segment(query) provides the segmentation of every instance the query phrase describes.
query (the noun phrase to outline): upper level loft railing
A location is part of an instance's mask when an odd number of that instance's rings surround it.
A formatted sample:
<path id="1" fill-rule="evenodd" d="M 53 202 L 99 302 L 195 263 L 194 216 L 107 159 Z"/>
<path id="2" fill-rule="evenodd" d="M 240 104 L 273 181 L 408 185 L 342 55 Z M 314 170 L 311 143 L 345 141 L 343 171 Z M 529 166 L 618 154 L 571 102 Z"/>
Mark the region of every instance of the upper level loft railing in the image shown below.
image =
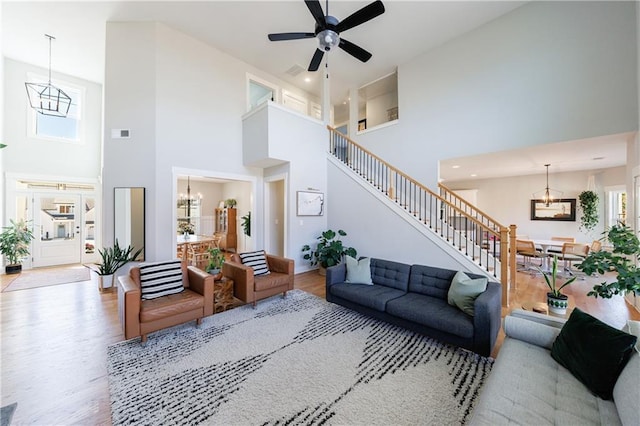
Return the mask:
<path id="1" fill-rule="evenodd" d="M 513 260 L 509 263 L 509 228 L 498 223 L 486 215 L 464 203 L 450 191 L 443 196 L 436 194 L 420 183 L 367 150 L 333 128 L 328 126 L 330 134 L 330 153 L 391 199 L 406 210 L 420 222 L 435 232 L 485 270 L 500 280 L 503 288 L 502 303 L 507 306 L 509 275 L 508 264 L 512 264 L 512 276 L 515 277 L 515 252 L 511 254 Z"/>

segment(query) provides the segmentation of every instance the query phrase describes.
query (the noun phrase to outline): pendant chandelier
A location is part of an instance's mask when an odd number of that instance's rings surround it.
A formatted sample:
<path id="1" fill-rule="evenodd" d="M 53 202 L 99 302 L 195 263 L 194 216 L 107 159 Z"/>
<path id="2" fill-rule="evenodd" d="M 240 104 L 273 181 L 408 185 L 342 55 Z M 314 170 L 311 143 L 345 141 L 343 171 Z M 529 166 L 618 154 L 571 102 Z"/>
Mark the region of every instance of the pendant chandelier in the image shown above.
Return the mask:
<path id="1" fill-rule="evenodd" d="M 550 164 L 545 164 L 546 170 L 546 186 L 543 191 L 539 191 L 533 194 L 535 199 L 540 199 L 544 203 L 545 207 L 549 207 L 553 203 L 561 199 L 563 192 L 552 189 L 549 186 L 549 168 Z"/>
<path id="2" fill-rule="evenodd" d="M 44 115 L 63 117 L 67 116 L 71 103 L 71 98 L 62 90 L 51 84 L 51 41 L 56 38 L 45 33 L 45 35 L 49 40 L 49 67 L 48 84 L 32 82 L 33 83 L 26 82 L 25 84 L 31 108 Z"/>
<path id="3" fill-rule="evenodd" d="M 202 196 L 199 192 L 196 196 L 191 196 L 190 180 L 190 176 L 188 176 L 187 191 L 186 197 L 183 193 L 179 195 L 178 203 L 178 207 L 182 207 L 185 208 L 185 215 L 190 223 L 191 217 L 191 208 L 194 207 L 199 206 L 202 200 Z"/>

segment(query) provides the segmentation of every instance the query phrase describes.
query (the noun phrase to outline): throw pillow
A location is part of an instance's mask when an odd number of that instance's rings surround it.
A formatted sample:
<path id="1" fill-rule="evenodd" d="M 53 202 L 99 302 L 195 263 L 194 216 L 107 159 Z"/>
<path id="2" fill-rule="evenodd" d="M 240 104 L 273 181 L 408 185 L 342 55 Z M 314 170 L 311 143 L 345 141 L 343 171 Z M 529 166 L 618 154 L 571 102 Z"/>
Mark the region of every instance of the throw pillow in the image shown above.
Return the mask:
<path id="1" fill-rule="evenodd" d="M 147 300 L 156 298 L 172 294 L 176 294 L 184 291 L 182 271 L 182 261 L 178 260 L 173 261 L 142 263 L 139 267 L 140 271 L 141 291 L 141 298 Z"/>
<path id="2" fill-rule="evenodd" d="M 594 394 L 603 399 L 612 399 L 612 392 L 617 379 L 630 357 L 637 339 L 636 337 L 610 326 L 577 308 L 575 308 L 556 339 L 551 350 L 551 357 L 566 368 Z"/>
<path id="3" fill-rule="evenodd" d="M 258 251 L 248 252 L 244 253 L 240 253 L 239 256 L 243 264 L 250 267 L 254 270 L 254 276 L 266 275 L 270 274 L 266 257 L 265 250 L 260 250 Z"/>
<path id="4" fill-rule="evenodd" d="M 487 278 L 480 278 L 472 279 L 462 271 L 458 271 L 452 280 L 448 293 L 448 303 L 453 306 L 456 306 L 464 312 L 471 316 L 474 316 L 474 307 L 475 299 L 486 290 L 488 281 Z"/>
<path id="5" fill-rule="evenodd" d="M 370 263 L 370 258 L 364 258 L 359 261 L 354 258 L 350 256 L 346 256 L 346 278 L 345 282 L 352 283 L 364 284 L 373 285 L 371 274 Z"/>

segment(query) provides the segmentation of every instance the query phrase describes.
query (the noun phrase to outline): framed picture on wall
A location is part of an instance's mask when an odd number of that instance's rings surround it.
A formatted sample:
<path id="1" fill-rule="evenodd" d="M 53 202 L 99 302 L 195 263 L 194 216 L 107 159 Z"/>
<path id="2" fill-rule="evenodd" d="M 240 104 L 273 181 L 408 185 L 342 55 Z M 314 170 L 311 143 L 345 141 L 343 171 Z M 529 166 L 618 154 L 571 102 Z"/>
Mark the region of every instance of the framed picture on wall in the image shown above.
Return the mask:
<path id="1" fill-rule="evenodd" d="M 576 221 L 576 198 L 572 199 L 563 199 L 555 200 L 546 207 L 544 200 L 538 199 L 531 199 L 531 220 L 558 221 Z"/>
<path id="2" fill-rule="evenodd" d="M 297 216 L 322 216 L 324 211 L 324 194 L 320 192 L 302 191 L 297 191 Z"/>
<path id="3" fill-rule="evenodd" d="M 358 131 L 361 131 L 366 130 L 367 126 L 367 120 L 365 119 L 363 119 L 358 121 Z"/>

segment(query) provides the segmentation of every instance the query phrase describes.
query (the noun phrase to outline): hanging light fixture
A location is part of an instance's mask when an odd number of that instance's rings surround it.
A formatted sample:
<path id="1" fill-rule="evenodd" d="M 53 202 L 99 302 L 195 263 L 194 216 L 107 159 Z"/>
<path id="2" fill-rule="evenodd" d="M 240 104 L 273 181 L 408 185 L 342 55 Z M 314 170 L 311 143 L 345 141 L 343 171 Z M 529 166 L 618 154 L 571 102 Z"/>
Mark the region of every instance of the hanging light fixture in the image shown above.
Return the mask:
<path id="1" fill-rule="evenodd" d="M 184 194 L 180 194 L 178 202 L 178 207 L 185 207 L 185 214 L 190 224 L 191 220 L 191 208 L 199 205 L 202 199 L 202 195 L 198 192 L 197 196 L 192 197 L 191 195 L 190 180 L 190 176 L 188 176 L 187 191 L 186 197 Z"/>
<path id="2" fill-rule="evenodd" d="M 546 170 L 546 186 L 543 191 L 539 191 L 533 194 L 535 199 L 540 199 L 544 203 L 545 207 L 549 207 L 553 203 L 558 200 L 562 198 L 562 192 L 549 188 L 549 168 L 550 164 L 545 164 Z"/>
<path id="3" fill-rule="evenodd" d="M 49 67 L 48 84 L 32 82 L 33 83 L 26 82 L 25 84 L 31 108 L 44 115 L 63 117 L 67 116 L 71 103 L 71 98 L 62 90 L 51 84 L 51 41 L 56 38 L 45 33 L 45 35 L 49 40 Z"/>

